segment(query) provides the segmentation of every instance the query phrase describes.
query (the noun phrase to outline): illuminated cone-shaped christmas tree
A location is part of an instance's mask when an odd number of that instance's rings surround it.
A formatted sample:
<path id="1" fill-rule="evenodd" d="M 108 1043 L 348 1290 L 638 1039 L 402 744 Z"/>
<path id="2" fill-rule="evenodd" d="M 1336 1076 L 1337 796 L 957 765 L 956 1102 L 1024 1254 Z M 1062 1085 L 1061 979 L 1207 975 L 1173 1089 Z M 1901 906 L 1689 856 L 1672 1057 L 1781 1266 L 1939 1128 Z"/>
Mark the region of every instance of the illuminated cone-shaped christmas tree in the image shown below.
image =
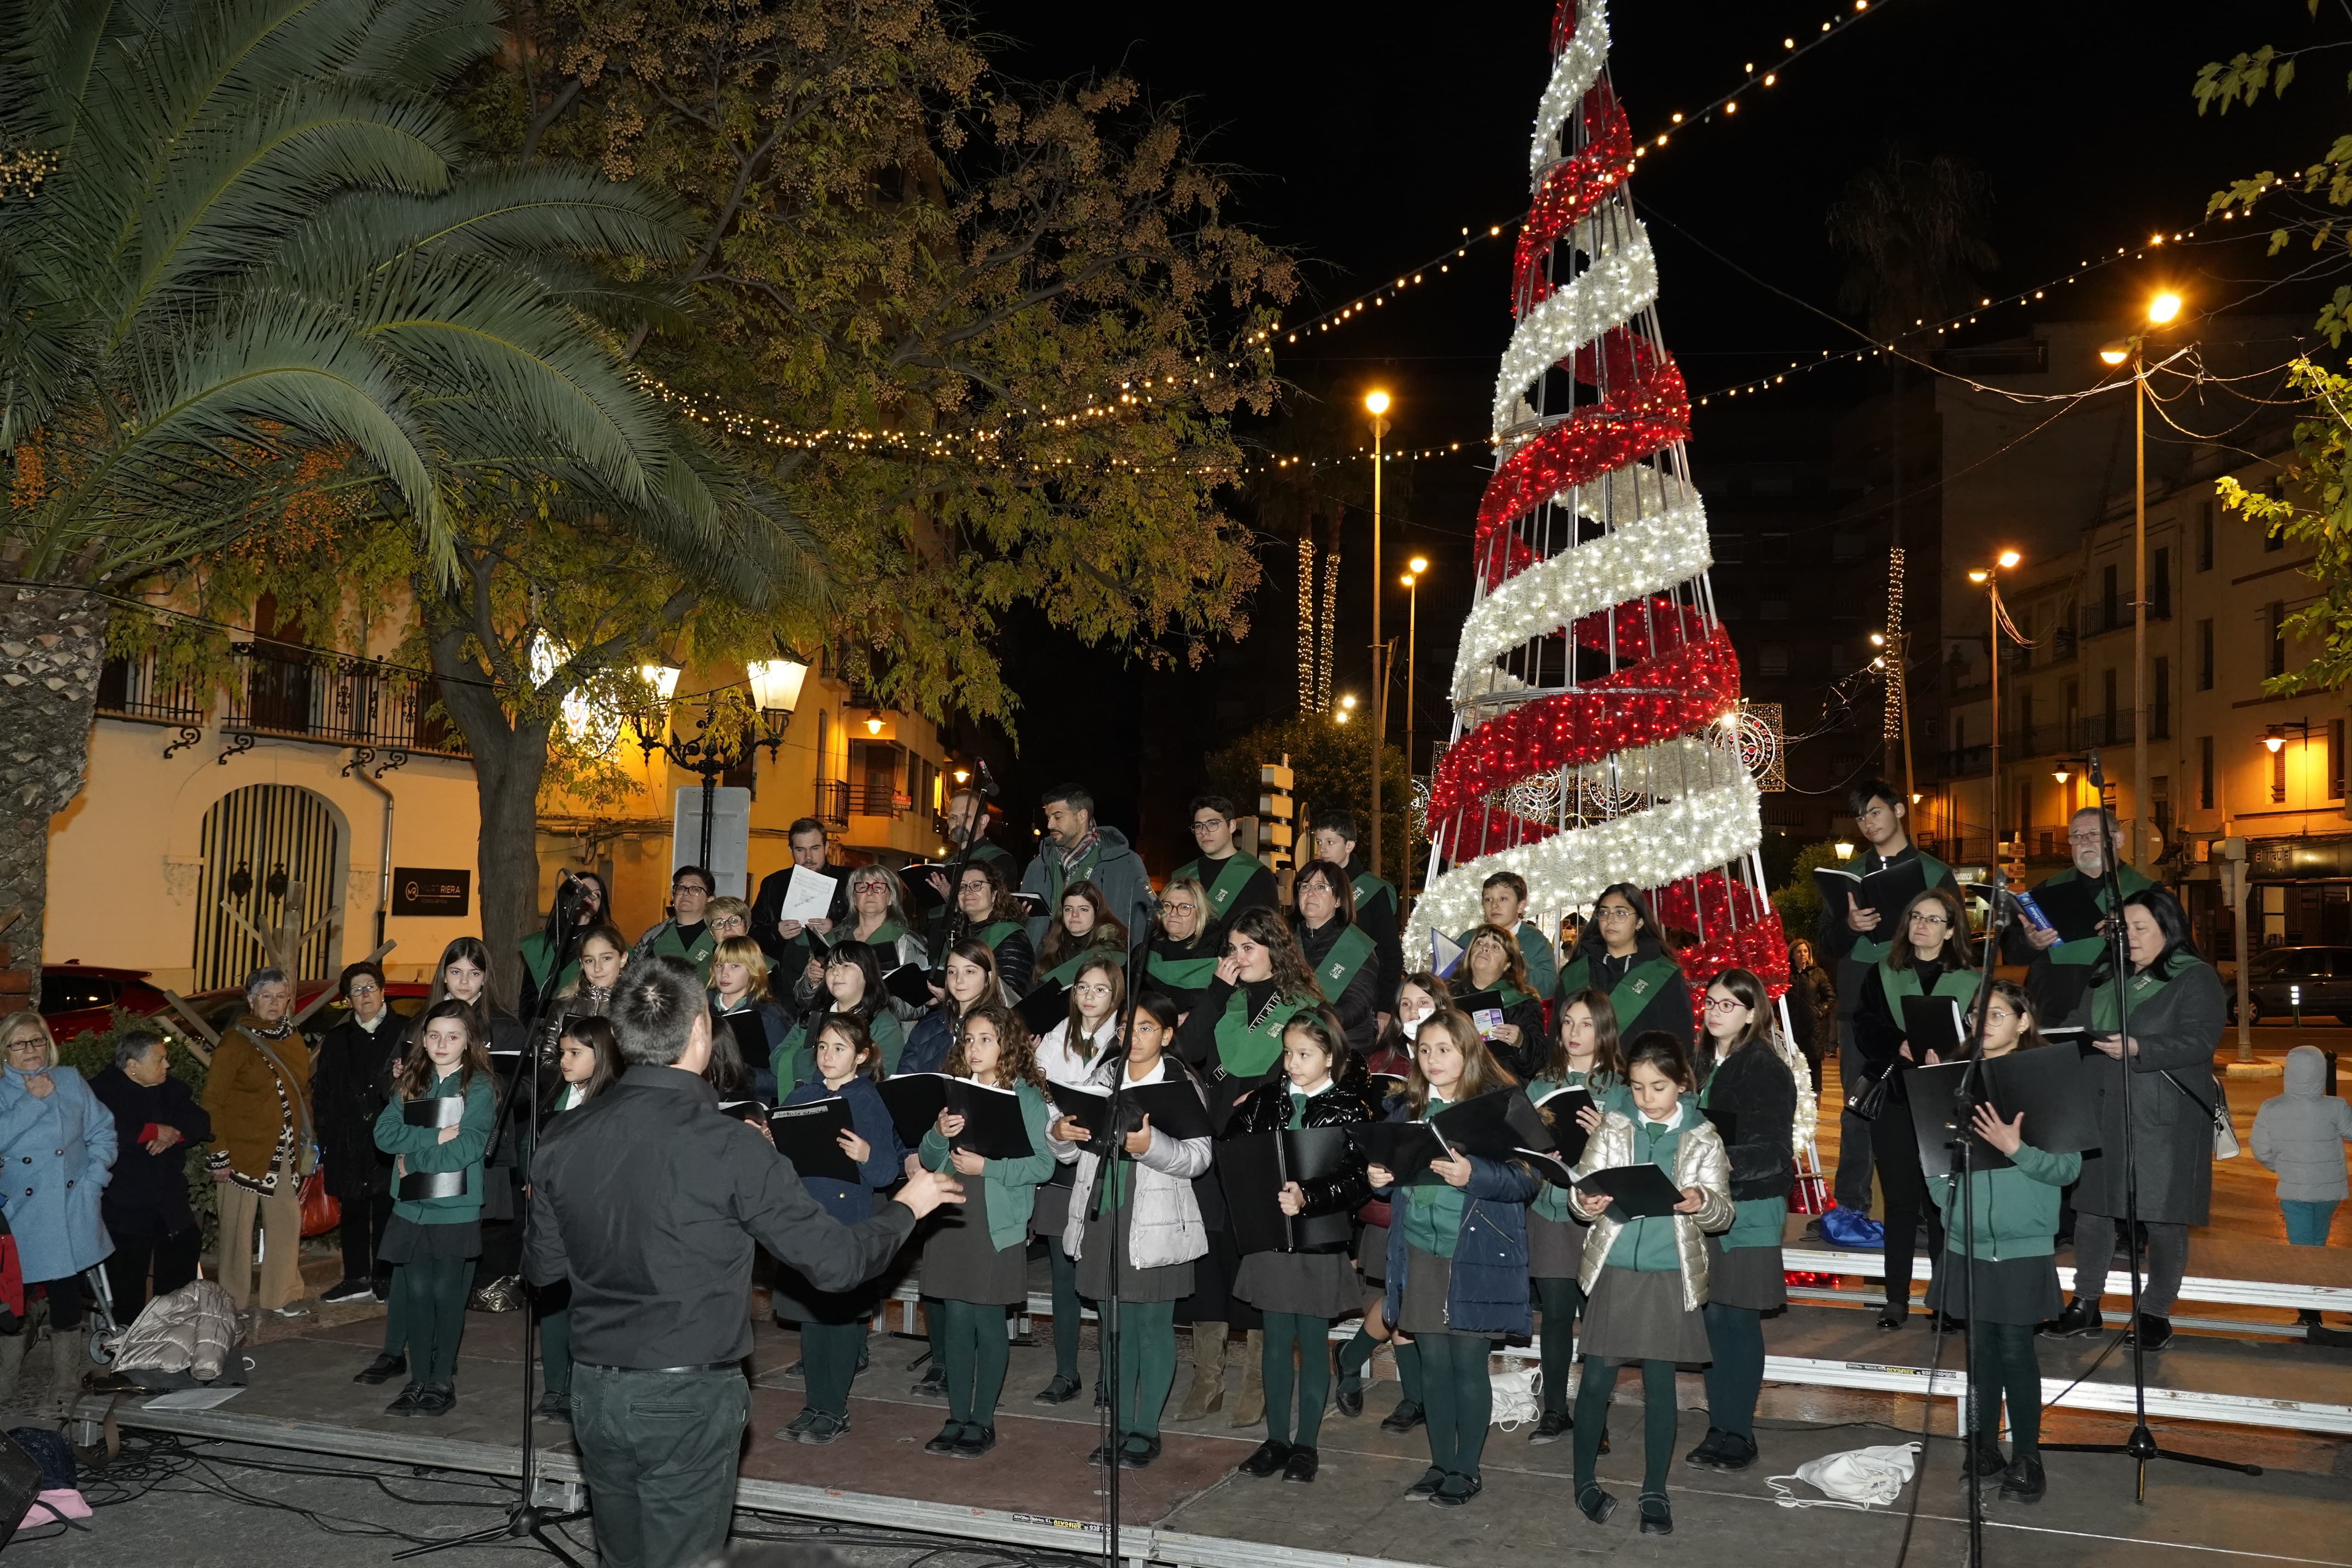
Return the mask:
<path id="1" fill-rule="evenodd" d="M 1453 679 L 1454 734 L 1431 779 L 1426 817 L 1436 872 L 1414 910 L 1409 941 L 1426 952 L 1430 929 L 1453 935 L 1479 921 L 1481 883 L 1497 870 L 1517 871 L 1530 887 L 1530 917 L 1547 929 L 1620 880 L 1648 890 L 1661 922 L 1696 935 L 1680 956 L 1697 1002 L 1706 977 L 1734 964 L 1758 971 L 1779 995 L 1788 982 L 1785 941 L 1761 876 L 1759 795 L 1743 751 L 1738 662 L 1711 598 L 1706 520 L 1686 461 L 1689 399 L 1657 324 L 1657 267 L 1627 192 L 1635 159 L 1628 121 L 1607 79 L 1607 18 L 1601 0 L 1561 0 L 1553 35 L 1554 69 L 1538 113 L 1531 149 L 1532 207 L 1517 243 L 1513 285 L 1514 331 L 1496 383 L 1492 416 L 1497 466 L 1480 504 L 1474 550 L 1476 587 Z"/>

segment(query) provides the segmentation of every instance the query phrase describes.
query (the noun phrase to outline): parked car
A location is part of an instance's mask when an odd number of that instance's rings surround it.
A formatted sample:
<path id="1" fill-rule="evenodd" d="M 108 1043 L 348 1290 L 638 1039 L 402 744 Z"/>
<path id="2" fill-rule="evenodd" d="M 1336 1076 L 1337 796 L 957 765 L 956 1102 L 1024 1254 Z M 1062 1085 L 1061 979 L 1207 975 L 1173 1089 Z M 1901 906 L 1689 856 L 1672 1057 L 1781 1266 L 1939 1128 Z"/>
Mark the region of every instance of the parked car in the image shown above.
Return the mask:
<path id="1" fill-rule="evenodd" d="M 2248 976 L 2248 996 L 2253 1022 L 2290 1019 L 2298 1007 L 2306 1017 L 2334 1016 L 2340 1022 L 2352 1026 L 2352 946 L 2301 946 L 2269 949 L 2255 956 Z"/>
<path id="2" fill-rule="evenodd" d="M 84 1033 L 109 1027 L 116 1007 L 142 1016 L 164 1012 L 168 1005 L 161 990 L 148 984 L 151 971 L 91 965 L 70 962 L 43 964 L 38 1008 L 50 1028 L 54 1039 L 62 1044 Z"/>

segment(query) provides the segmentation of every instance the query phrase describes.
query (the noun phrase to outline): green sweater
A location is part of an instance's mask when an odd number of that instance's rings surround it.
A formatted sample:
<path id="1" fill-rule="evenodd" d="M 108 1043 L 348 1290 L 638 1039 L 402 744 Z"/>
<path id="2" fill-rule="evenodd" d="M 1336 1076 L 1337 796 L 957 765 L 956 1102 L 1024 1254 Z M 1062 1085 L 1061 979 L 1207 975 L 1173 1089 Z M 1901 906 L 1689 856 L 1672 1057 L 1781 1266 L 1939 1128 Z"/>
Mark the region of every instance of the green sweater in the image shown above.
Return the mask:
<path id="1" fill-rule="evenodd" d="M 1541 1077 L 1528 1084 L 1525 1091 L 1531 1101 L 1539 1101 L 1549 1095 L 1569 1088 L 1588 1088 L 1598 1109 L 1604 1114 L 1615 1110 L 1633 1120 L 1636 1115 L 1629 1091 L 1622 1082 L 1613 1081 L 1596 1088 L 1590 1085 L 1587 1075 L 1571 1069 L 1560 1078 Z M 1530 1213 L 1558 1223 L 1579 1222 L 1579 1217 L 1570 1211 L 1566 1190 L 1545 1182 L 1528 1205 Z"/>
<path id="2" fill-rule="evenodd" d="M 1433 1174 L 1425 1174 L 1402 1191 L 1403 1224 L 1408 1245 L 1425 1253 L 1450 1261 L 1454 1256 L 1466 1207 L 1464 1192 Z M 1433 1093 L 1421 1119 L 1424 1122 L 1445 1107 L 1445 1102 Z"/>
<path id="3" fill-rule="evenodd" d="M 494 1082 L 490 1074 L 478 1074 L 462 1089 L 466 1100 L 457 1138 L 441 1142 L 439 1128 L 410 1125 L 404 1118 L 404 1100 L 392 1098 L 378 1116 L 373 1139 L 379 1149 L 400 1159 L 408 1173 L 465 1173 L 465 1191 L 451 1196 L 394 1202 L 394 1215 L 416 1225 L 458 1224 L 477 1219 L 482 1207 L 484 1189 L 483 1158 L 496 1115 Z M 465 1076 L 461 1068 L 443 1076 L 422 1098 L 443 1098 L 459 1095 Z"/>
<path id="4" fill-rule="evenodd" d="M 790 1090 L 814 1072 L 813 1054 L 807 1040 L 807 1019 L 802 1020 L 781 1039 L 772 1054 L 770 1067 L 775 1077 L 777 1097 L 780 1101 Z M 906 1042 L 904 1027 L 887 1004 L 877 1008 L 868 1023 L 868 1033 L 881 1057 L 885 1077 L 896 1074 Z"/>
<path id="5" fill-rule="evenodd" d="M 1678 1272 L 1682 1265 L 1676 1228 L 1680 1215 L 1634 1217 L 1626 1222 L 1612 1244 L 1606 1266 L 1644 1272 Z M 1704 1119 L 1695 1105 L 1686 1098 L 1678 1103 L 1674 1120 L 1666 1124 L 1653 1123 L 1637 1110 L 1631 1112 L 1634 1162 L 1654 1163 L 1673 1177 L 1683 1134 Z"/>
<path id="6" fill-rule="evenodd" d="M 1045 1098 L 1025 1081 L 1016 1086 L 1024 1124 L 1032 1145 L 1032 1155 L 1023 1159 L 984 1161 L 982 1176 L 991 1246 L 998 1252 L 1026 1242 L 1036 1186 L 1051 1177 L 1056 1163 L 1045 1138 L 1051 1117 Z M 918 1155 L 922 1166 L 936 1173 L 950 1171 L 950 1145 L 934 1126 L 922 1138 Z"/>
<path id="7" fill-rule="evenodd" d="M 2059 1217 L 2062 1189 L 2080 1176 L 2082 1162 L 2080 1153 L 2053 1154 L 2021 1143 L 2007 1168 L 1974 1171 L 1970 1176 L 1970 1219 L 1976 1255 L 1980 1260 L 1996 1261 L 2014 1258 L 2052 1256 Z M 1963 1255 L 1967 1244 L 1956 1213 L 1958 1182 L 1943 1174 L 1928 1180 L 1932 1197 L 1947 1215 L 1948 1252 Z"/>

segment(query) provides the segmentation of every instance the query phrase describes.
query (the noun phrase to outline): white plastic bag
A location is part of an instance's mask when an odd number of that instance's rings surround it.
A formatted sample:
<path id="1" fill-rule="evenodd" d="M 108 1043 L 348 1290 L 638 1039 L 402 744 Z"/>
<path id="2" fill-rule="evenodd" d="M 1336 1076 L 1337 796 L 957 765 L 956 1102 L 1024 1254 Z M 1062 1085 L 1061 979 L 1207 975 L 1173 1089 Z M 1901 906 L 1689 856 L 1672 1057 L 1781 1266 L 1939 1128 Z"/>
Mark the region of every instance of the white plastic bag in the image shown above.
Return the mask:
<path id="1" fill-rule="evenodd" d="M 1515 1429 L 1517 1426 L 1537 1421 L 1540 1416 L 1539 1389 L 1540 1371 L 1535 1368 L 1490 1374 L 1491 1391 L 1491 1422 L 1506 1432 Z"/>
<path id="2" fill-rule="evenodd" d="M 1831 1454 L 1800 1466 L 1793 1476 L 1769 1477 L 1767 1483 L 1780 1506 L 1794 1508 L 1828 1507 L 1864 1510 L 1893 1504 L 1914 1476 L 1919 1443 L 1873 1447 Z M 1820 1499 L 1799 1499 L 1783 1482 L 1801 1479 L 1827 1495 Z"/>

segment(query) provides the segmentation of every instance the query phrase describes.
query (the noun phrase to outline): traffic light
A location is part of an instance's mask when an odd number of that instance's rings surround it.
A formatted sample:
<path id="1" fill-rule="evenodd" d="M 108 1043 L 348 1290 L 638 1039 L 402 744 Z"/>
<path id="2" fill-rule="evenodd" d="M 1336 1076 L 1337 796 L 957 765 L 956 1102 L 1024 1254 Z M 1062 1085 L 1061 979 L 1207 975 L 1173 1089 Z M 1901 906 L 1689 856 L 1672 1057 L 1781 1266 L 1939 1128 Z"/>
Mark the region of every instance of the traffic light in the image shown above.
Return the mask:
<path id="1" fill-rule="evenodd" d="M 1259 770 L 1260 795 L 1257 802 L 1262 858 L 1276 873 L 1286 902 L 1289 896 L 1289 877 L 1294 865 L 1294 802 L 1292 796 L 1294 775 L 1286 752 L 1279 763 L 1261 763 Z"/>

